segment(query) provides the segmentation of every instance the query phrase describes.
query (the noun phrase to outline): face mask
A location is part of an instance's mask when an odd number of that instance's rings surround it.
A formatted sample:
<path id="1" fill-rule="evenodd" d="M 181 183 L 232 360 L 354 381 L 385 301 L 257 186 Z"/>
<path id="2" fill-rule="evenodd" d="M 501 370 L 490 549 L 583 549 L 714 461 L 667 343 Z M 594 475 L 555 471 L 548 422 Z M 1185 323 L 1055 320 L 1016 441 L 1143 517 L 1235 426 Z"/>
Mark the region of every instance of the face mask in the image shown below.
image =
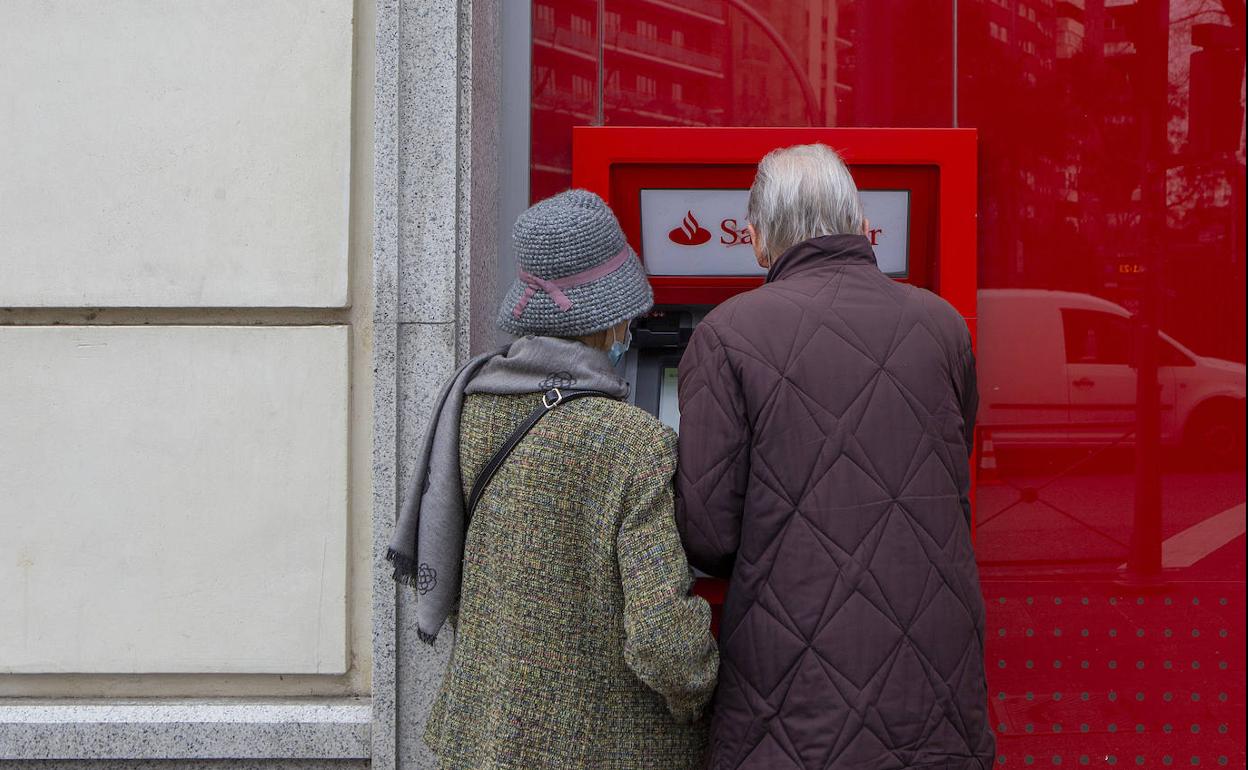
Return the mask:
<path id="1" fill-rule="evenodd" d="M 631 344 L 632 337 L 631 332 L 631 326 L 626 331 L 625 336 L 623 341 L 615 340 L 607 354 L 610 362 L 613 366 L 617 366 L 624 356 Z M 613 328 L 613 338 L 616 336 Z"/>

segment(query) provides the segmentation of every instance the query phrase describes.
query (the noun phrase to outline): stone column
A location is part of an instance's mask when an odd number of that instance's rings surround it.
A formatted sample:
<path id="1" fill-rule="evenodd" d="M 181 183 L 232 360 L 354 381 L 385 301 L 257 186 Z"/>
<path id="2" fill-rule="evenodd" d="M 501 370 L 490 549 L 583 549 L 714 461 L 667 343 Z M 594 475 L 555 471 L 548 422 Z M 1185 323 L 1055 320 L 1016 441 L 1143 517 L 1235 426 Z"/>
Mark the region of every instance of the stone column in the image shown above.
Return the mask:
<path id="1" fill-rule="evenodd" d="M 433 648 L 417 640 L 412 592 L 394 583 L 384 557 L 397 509 L 411 473 L 412 460 L 440 384 L 461 362 L 492 339 L 497 219 L 499 37 L 499 0 L 378 0 L 375 110 L 374 397 L 373 769 L 384 770 L 433 767 L 433 760 L 420 736 L 443 672 L 452 640 L 448 629 Z"/>

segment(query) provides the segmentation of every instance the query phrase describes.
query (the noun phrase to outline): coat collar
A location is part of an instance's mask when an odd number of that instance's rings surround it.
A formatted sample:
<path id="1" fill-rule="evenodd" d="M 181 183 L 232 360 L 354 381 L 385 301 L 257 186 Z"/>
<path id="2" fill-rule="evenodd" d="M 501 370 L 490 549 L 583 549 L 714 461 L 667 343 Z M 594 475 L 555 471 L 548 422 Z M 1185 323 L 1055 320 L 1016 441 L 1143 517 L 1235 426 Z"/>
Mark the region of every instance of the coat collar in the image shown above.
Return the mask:
<path id="1" fill-rule="evenodd" d="M 838 234 L 817 237 L 798 243 L 784 252 L 772 263 L 766 279 L 768 283 L 788 278 L 824 267 L 848 265 L 878 265 L 868 237 L 861 235 Z"/>

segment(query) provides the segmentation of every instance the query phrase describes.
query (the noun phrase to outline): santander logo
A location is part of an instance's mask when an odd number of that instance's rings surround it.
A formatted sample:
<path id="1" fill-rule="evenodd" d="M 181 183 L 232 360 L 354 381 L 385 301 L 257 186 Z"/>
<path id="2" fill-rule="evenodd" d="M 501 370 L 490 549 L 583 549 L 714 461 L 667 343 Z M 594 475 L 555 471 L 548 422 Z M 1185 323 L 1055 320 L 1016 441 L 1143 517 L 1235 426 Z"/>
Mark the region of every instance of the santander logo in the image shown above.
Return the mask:
<path id="1" fill-rule="evenodd" d="M 708 242 L 712 235 L 710 231 L 702 227 L 690 209 L 683 220 L 680 226 L 670 231 L 668 236 L 671 241 L 679 245 L 690 246 L 697 246 Z"/>

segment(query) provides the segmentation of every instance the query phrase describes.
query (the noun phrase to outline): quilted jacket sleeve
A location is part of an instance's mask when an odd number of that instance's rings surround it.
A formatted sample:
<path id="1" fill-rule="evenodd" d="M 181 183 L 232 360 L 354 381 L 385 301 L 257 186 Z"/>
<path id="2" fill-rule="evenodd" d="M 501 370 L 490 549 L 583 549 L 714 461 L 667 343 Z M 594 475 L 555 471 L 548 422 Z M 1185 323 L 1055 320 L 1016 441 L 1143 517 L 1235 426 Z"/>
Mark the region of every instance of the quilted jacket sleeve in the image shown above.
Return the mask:
<path id="1" fill-rule="evenodd" d="M 731 366 L 725 347 L 713 326 L 705 322 L 696 327 L 680 365 L 679 397 L 681 414 L 681 430 L 679 438 L 680 460 L 677 478 L 677 521 L 690 560 L 695 567 L 717 577 L 727 577 L 731 572 L 740 541 L 740 527 L 749 473 L 749 429 L 741 385 Z"/>
<path id="2" fill-rule="evenodd" d="M 974 433 L 979 400 L 977 381 L 976 360 L 968 337 L 959 357 L 958 367 L 955 372 L 955 386 L 957 390 L 964 424 L 964 439 L 966 444 L 968 457 L 974 452 Z"/>
<path id="3" fill-rule="evenodd" d="M 961 346 L 953 371 L 954 387 L 956 391 L 963 420 L 963 436 L 968 459 L 972 456 L 975 448 L 975 426 L 979 399 L 977 381 L 976 363 L 968 331 Z M 968 526 L 973 526 L 970 500 L 966 489 L 962 495 L 961 503 Z"/>
<path id="4" fill-rule="evenodd" d="M 625 495 L 625 512 L 617 538 L 617 556 L 624 594 L 625 660 L 630 669 L 649 687 L 663 697 L 673 717 L 681 723 L 695 722 L 706 708 L 715 687 L 718 667 L 718 652 L 710 630 L 711 610 L 703 598 L 688 594 L 693 580 L 674 521 L 672 481 L 675 470 L 674 438 L 668 433 L 663 461 L 644 468 L 633 479 Z"/>

